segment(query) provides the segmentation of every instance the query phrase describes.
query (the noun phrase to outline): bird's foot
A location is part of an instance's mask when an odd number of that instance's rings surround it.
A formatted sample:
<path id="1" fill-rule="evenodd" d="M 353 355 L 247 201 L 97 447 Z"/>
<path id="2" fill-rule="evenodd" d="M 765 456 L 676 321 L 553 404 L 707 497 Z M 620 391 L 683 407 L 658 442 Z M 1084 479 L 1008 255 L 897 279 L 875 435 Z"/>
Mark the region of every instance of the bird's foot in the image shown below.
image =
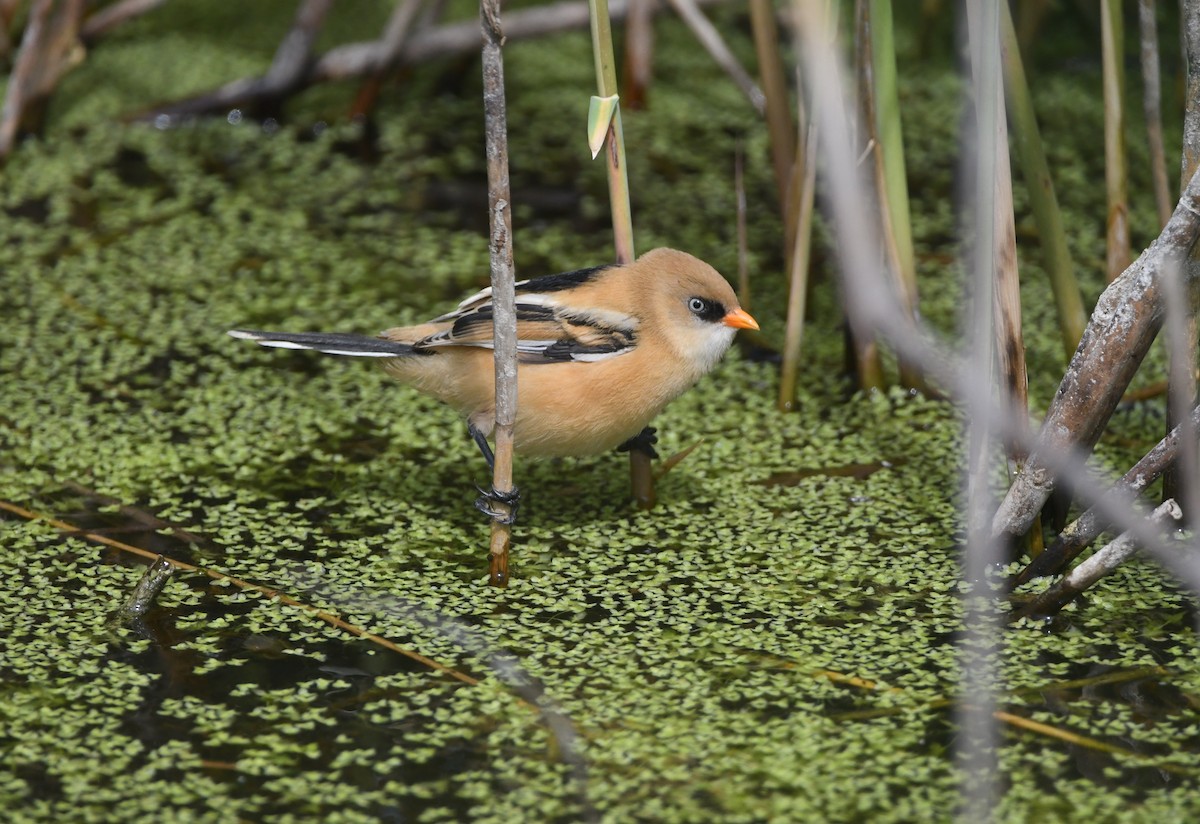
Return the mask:
<path id="1" fill-rule="evenodd" d="M 659 456 L 654 446 L 658 440 L 655 428 L 647 426 L 637 435 L 629 439 L 617 447 L 617 451 L 625 452 L 637 450 L 652 459 L 658 459 Z"/>
<path id="2" fill-rule="evenodd" d="M 497 490 L 493 487 L 489 490 L 477 487 L 480 495 L 475 502 L 475 507 L 481 512 L 502 525 L 511 525 L 515 523 L 520 499 L 520 491 L 515 486 L 511 491 L 503 492 Z M 496 508 L 495 504 L 503 504 L 508 506 L 508 512 Z"/>

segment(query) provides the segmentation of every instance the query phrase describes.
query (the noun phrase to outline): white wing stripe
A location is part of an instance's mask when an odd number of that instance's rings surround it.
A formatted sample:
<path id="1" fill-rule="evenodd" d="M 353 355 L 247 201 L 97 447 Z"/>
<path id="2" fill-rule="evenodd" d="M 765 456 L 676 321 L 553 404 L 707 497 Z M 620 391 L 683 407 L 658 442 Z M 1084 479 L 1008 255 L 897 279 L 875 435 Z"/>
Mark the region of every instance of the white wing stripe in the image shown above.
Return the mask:
<path id="1" fill-rule="evenodd" d="M 241 338 L 255 341 L 265 347 L 300 350 L 312 350 L 314 347 L 299 344 L 288 341 L 270 340 L 260 338 L 247 335 L 240 335 Z"/>

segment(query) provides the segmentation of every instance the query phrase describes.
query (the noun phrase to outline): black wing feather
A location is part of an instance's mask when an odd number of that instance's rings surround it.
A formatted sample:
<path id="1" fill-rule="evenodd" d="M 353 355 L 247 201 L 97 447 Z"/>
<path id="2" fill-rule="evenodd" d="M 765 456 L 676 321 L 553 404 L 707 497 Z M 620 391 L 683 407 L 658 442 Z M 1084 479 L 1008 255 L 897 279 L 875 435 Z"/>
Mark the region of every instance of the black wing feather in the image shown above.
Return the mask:
<path id="1" fill-rule="evenodd" d="M 618 264 L 608 264 L 567 272 L 542 276 L 519 282 L 516 286 L 517 293 L 549 293 L 574 288 L 594 279 L 607 269 L 612 268 Z"/>
<path id="2" fill-rule="evenodd" d="M 239 339 L 251 340 L 267 347 L 305 349 L 331 354 L 361 357 L 406 357 L 417 353 L 412 345 L 380 338 L 348 333 L 306 333 L 272 332 L 253 330 L 230 330 L 228 334 Z"/>

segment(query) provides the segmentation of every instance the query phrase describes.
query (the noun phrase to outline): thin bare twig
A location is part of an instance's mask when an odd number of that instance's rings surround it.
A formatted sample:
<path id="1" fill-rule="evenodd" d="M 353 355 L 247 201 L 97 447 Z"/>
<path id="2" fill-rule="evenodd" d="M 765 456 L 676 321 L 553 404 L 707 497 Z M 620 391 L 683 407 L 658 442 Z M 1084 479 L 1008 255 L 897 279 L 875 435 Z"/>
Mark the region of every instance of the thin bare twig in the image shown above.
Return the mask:
<path id="1" fill-rule="evenodd" d="M 1200 162 L 1200 3 L 1189 1 L 1181 4 L 1182 14 L 1181 25 L 1185 57 L 1186 74 L 1185 107 L 1182 140 L 1181 187 L 1190 180 Z"/>
<path id="2" fill-rule="evenodd" d="M 753 80 L 726 44 L 720 33 L 702 12 L 694 0 L 667 0 L 719 67 L 723 69 L 748 99 L 757 112 L 762 116 L 766 111 L 766 101 L 763 92 Z"/>
<path id="3" fill-rule="evenodd" d="M 156 114 L 172 116 L 187 116 L 224 111 L 241 106 L 260 104 L 277 109 L 285 97 L 304 86 L 312 64 L 312 48 L 333 0 L 303 0 L 295 16 L 292 26 L 278 46 L 271 65 L 263 76 L 237 80 L 227 84 L 212 92 L 168 104 L 158 109 Z"/>
<path id="4" fill-rule="evenodd" d="M 1128 266 L 1131 256 L 1127 188 L 1127 163 L 1124 134 L 1124 72 L 1122 0 L 1100 0 L 1102 33 L 1105 157 L 1105 172 L 1108 203 L 1106 276 L 1109 281 L 1115 280 Z"/>
<path id="5" fill-rule="evenodd" d="M 56 5 L 54 0 L 34 0 L 16 58 L 0 113 L 0 159 L 6 158 L 12 150 L 22 130 L 37 127 L 45 103 L 64 74 L 80 62 L 84 53 L 78 39 L 79 29 L 85 7 L 85 0 L 64 0 Z"/>
<path id="6" fill-rule="evenodd" d="M 1111 671 L 1088 677 L 1051 682 L 1006 692 L 1006 698 L 1017 698 L 1027 696 L 1039 696 L 1049 692 L 1058 692 L 1127 682 L 1136 680 L 1167 677 L 1173 674 L 1162 666 L 1150 666 L 1124 670 Z M 840 712 L 829 716 L 834 721 L 865 720 L 893 716 L 911 711 L 911 704 Z M 919 706 L 923 709 L 940 709 L 953 705 L 955 698 L 944 697 L 922 702 Z M 875 689 L 874 682 L 866 682 L 862 685 L 869 689 Z M 848 680 L 847 675 L 841 678 Z"/>
<path id="7" fill-rule="evenodd" d="M 1196 775 L 1195 767 L 1163 762 L 1160 758 L 1131 750 L 1090 736 L 1086 736 L 1003 711 L 998 711 L 993 715 L 996 719 L 1020 728 L 1060 740 L 1073 745 L 1097 751 L 1130 758 L 1144 763 L 1148 762 L 1153 764 L 1155 768 L 1175 775 Z"/>
<path id="8" fill-rule="evenodd" d="M 999 374 L 999 391 L 1007 398 L 1013 409 L 1023 411 L 1028 408 L 1028 377 L 1022 329 L 1022 312 L 1015 228 L 1009 136 L 1004 88 L 1003 61 L 995 80 L 998 85 L 994 91 L 998 111 L 993 135 L 981 139 L 981 144 L 992 148 L 994 156 L 990 164 L 994 174 L 992 218 L 994 222 L 992 237 L 994 245 L 990 260 L 992 267 L 994 342 L 995 361 Z M 1024 446 L 1014 441 L 1007 441 L 1010 475 L 1022 471 L 1026 456 Z M 1032 535 L 1031 551 L 1041 551 L 1040 534 L 1035 528 Z M 1003 43 L 1004 22 L 998 19 L 998 36 Z M 985 219 L 988 215 L 978 215 L 977 220 Z"/>
<path id="9" fill-rule="evenodd" d="M 1000 543 L 989 532 L 992 497 L 989 486 L 990 456 L 997 436 L 986 409 L 990 399 L 983 393 L 972 393 L 965 398 L 967 414 L 967 545 L 962 559 L 963 579 L 981 590 L 967 597 L 964 635 L 956 650 L 962 669 L 961 690 L 964 699 L 956 703 L 955 714 L 962 731 L 955 748 L 955 760 L 960 769 L 959 800 L 964 820 L 986 821 L 999 796 L 998 768 L 999 732 L 997 723 L 1000 644 L 1000 621 L 988 592 L 988 572 L 1000 559 Z M 1005 117 L 1001 61 L 999 5 L 988 0 L 967 0 L 972 90 L 975 103 L 974 132 L 975 189 L 972 200 L 975 242 L 970 264 L 972 301 L 963 316 L 971 362 L 983 372 L 992 364 L 994 298 L 1006 268 L 1015 262 L 1007 260 L 1011 228 L 1011 189 L 1008 203 L 1003 203 L 1004 184 L 1011 185 L 1006 162 Z M 1005 393 L 1006 406 L 1016 400 Z"/>
<path id="10" fill-rule="evenodd" d="M 1183 307 L 1191 305 L 1181 279 L 1168 280 L 1165 300 L 1168 310 L 1166 317 L 1168 336 L 1168 399 L 1166 428 L 1169 433 L 1176 424 L 1186 419 L 1189 410 L 1196 401 L 1197 383 L 1194 368 L 1197 356 L 1197 328 L 1194 305 L 1188 311 Z M 1192 520 L 1198 517 L 1196 498 L 1200 490 L 1188 489 L 1188 479 L 1195 480 L 1195 435 L 1186 427 L 1181 433 L 1183 440 L 1180 462 L 1167 468 L 1163 475 L 1163 499 L 1174 497 L 1183 509 L 1185 519 Z M 1200 76 L 1200 2 L 1181 3 L 1182 33 L 1189 93 L 1197 90 L 1196 78 Z M 1188 180 L 1200 165 L 1200 100 L 1189 97 L 1185 103 L 1181 166 L 1184 180 Z M 1190 276 L 1200 262 L 1200 249 L 1193 248 L 1188 266 Z M 1177 267 L 1170 271 L 1183 271 Z"/>
<path id="11" fill-rule="evenodd" d="M 12 42 L 10 34 L 10 27 L 20 4 L 21 0 L 0 0 L 0 60 L 7 61 L 12 52 Z"/>
<path id="12" fill-rule="evenodd" d="M 747 203 L 744 176 L 744 151 L 742 142 L 739 138 L 735 151 L 734 166 L 735 215 L 737 246 L 737 292 L 740 305 L 748 310 L 752 304 L 749 274 Z"/>
<path id="13" fill-rule="evenodd" d="M 1168 181 L 1162 126 L 1161 101 L 1161 85 L 1158 37 L 1156 15 L 1156 0 L 1138 0 L 1140 39 L 1140 57 L 1144 91 L 1143 96 L 1143 107 L 1146 124 L 1153 186 L 1160 225 L 1164 225 L 1170 218 L 1173 202 Z"/>
<path id="14" fill-rule="evenodd" d="M 477 679 L 409 649 L 403 648 L 387 639 L 369 632 L 317 607 L 302 602 L 274 588 L 252 583 L 217 570 L 199 566 L 160 555 L 75 526 L 67 522 L 19 506 L 6 501 L 0 501 L 0 508 L 27 520 L 44 522 L 57 529 L 94 542 L 153 561 L 161 557 L 178 570 L 201 573 L 215 580 L 226 582 L 240 589 L 257 592 L 269 599 L 306 611 L 331 625 L 409 658 L 431 669 L 472 686 L 480 684 Z"/>
<path id="15" fill-rule="evenodd" d="M 1012 586 L 1020 586 L 1033 578 L 1059 573 L 1109 526 L 1098 506 L 1093 506 L 1059 533 L 1054 542 L 1013 579 Z M 1178 426 L 1123 475 L 1107 494 L 1111 506 L 1132 507 L 1138 495 L 1164 472 L 1176 459 L 1180 448 L 1182 426 Z M 1200 433 L 1200 406 L 1193 411 L 1188 424 L 1194 433 Z"/>
<path id="16" fill-rule="evenodd" d="M 480 10 L 483 39 L 483 79 L 490 230 L 489 245 L 492 293 L 495 389 L 495 461 L 493 469 L 493 490 L 502 495 L 513 493 L 513 432 L 517 409 L 518 392 L 517 343 L 511 209 L 507 140 L 506 109 L 502 47 L 504 36 L 501 28 L 499 0 L 481 0 Z M 509 504 L 497 501 L 494 505 L 501 517 L 492 519 L 489 581 L 496 586 L 508 586 L 508 559 L 511 540 L 511 522 L 504 519 L 514 512 Z"/>
<path id="17" fill-rule="evenodd" d="M 1053 180 L 1051 176 L 1015 31 L 1007 3 L 1001 3 L 1002 52 L 1007 114 L 1009 121 L 1011 146 L 1024 179 L 1037 230 L 1043 262 L 1054 295 L 1065 360 L 1069 359 L 1077 348 L 1087 320 Z"/>
<path id="18" fill-rule="evenodd" d="M 770 0 L 750 0 L 750 10 L 754 39 L 758 58 L 760 79 L 765 97 L 766 115 L 770 137 L 771 152 L 781 213 L 787 215 L 791 168 L 795 158 L 793 123 L 782 61 L 779 50 L 776 20 Z M 785 252 L 791 254 L 791 230 L 786 225 Z"/>
<path id="19" fill-rule="evenodd" d="M 418 16 L 418 12 L 425 6 L 423 0 L 402 0 L 396 6 L 384 32 L 382 40 L 386 48 L 384 58 L 379 68 L 368 73 L 356 96 L 351 111 L 351 117 L 366 116 L 373 108 L 378 100 L 389 73 L 394 66 L 402 49 L 412 34 L 426 28 L 439 11 L 437 3 L 432 3 L 425 7 L 425 13 Z"/>
<path id="20" fill-rule="evenodd" d="M 1177 775 L 1195 775 L 1197 771 L 1194 767 L 1165 763 L 1159 758 L 1043 723 L 1005 710 L 996 709 L 992 716 L 995 720 L 1026 731 L 1063 741 L 1079 747 L 1129 758 L 1142 762 L 1152 762 L 1158 768 Z M 1029 695 L 1040 695 L 1050 691 L 1070 690 L 1168 676 L 1171 672 L 1161 667 L 1146 667 L 1130 670 L 1111 672 L 1092 677 L 1051 683 L 1006 693 L 1013 698 Z M 861 721 L 893 716 L 914 711 L 914 705 L 905 705 L 839 712 L 830 716 L 833 721 Z M 879 685 L 871 680 L 827 670 L 821 670 L 811 674 L 839 684 L 844 684 L 868 691 L 878 691 Z M 915 707 L 924 710 L 939 710 L 956 704 L 955 698 L 940 698 L 923 702 Z M 885 690 L 893 694 L 904 693 L 895 687 Z"/>
<path id="21" fill-rule="evenodd" d="M 797 166 L 803 172 L 795 210 L 797 226 L 793 229 L 793 249 L 788 257 L 790 268 L 783 358 L 780 369 L 780 383 L 777 405 L 782 412 L 796 408 L 798 381 L 808 290 L 818 157 L 817 152 L 818 131 L 801 100 L 798 106 L 799 115 L 807 133 L 797 156 Z"/>
<path id="22" fill-rule="evenodd" d="M 651 79 L 654 50 L 654 30 L 652 21 L 656 0 L 630 0 L 625 25 L 625 52 L 622 103 L 629 110 L 637 110 L 645 107 Z"/>
<path id="23" fill-rule="evenodd" d="M 1111 573 L 1135 555 L 1138 550 L 1135 538 L 1128 533 L 1124 533 L 1115 540 L 1097 551 L 1014 615 L 1016 618 L 1032 615 L 1044 615 L 1057 613 L 1072 600 L 1103 577 Z M 1168 522 L 1178 521 L 1182 516 L 1182 511 L 1173 499 L 1168 499 L 1155 509 L 1148 519 L 1158 527 Z"/>
<path id="24" fill-rule="evenodd" d="M 332 48 L 314 61 L 292 91 L 323 82 L 370 75 L 386 69 L 437 59 L 457 57 L 477 53 L 480 46 L 479 28 L 475 21 L 469 20 L 424 29 L 418 38 L 405 37 L 397 54 L 397 38 L 385 36 L 376 40 L 346 44 Z M 506 43 L 587 27 L 589 19 L 587 0 L 563 0 L 532 9 L 514 11 L 503 16 Z M 137 116 L 142 119 L 152 119 L 164 115 L 186 116 L 226 111 L 231 92 L 238 92 L 238 105 L 251 106 L 271 96 L 272 90 L 257 84 L 262 78 L 245 78 L 228 84 L 215 91 L 184 101 L 163 104 Z M 404 0 L 394 14 L 388 29 L 393 32 L 401 31 L 400 20 L 418 0 Z M 613 0 L 609 8 L 614 20 L 622 20 L 628 11 L 629 0 Z M 729 0 L 696 0 L 701 5 L 715 5 Z"/>
<path id="25" fill-rule="evenodd" d="M 855 34 L 860 120 L 866 145 L 868 177 L 878 213 L 884 265 L 895 282 L 897 295 L 902 309 L 916 316 L 918 301 L 914 254 L 912 249 L 907 190 L 903 165 L 903 150 L 898 101 L 896 97 L 894 50 L 891 41 L 892 22 L 890 0 L 857 0 Z M 902 385 L 912 388 L 925 388 L 918 366 L 901 357 L 899 366 Z M 846 300 L 854 299 L 854 295 L 847 293 Z M 874 18 L 877 13 L 882 15 L 881 21 Z M 880 98 L 884 94 L 890 95 L 887 100 Z M 877 65 L 880 57 L 886 62 Z"/>
<path id="26" fill-rule="evenodd" d="M 120 0 L 120 1 L 104 7 L 88 17 L 83 24 L 80 34 L 82 41 L 89 46 L 121 24 L 147 13 L 164 4 L 165 0 Z"/>

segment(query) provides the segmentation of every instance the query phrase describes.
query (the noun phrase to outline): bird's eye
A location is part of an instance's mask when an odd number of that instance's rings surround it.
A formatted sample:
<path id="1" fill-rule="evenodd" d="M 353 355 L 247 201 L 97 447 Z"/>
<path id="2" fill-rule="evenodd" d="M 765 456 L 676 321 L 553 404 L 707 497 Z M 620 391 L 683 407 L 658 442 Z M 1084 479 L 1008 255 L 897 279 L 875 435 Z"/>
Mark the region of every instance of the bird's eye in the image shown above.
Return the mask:
<path id="1" fill-rule="evenodd" d="M 726 313 L 725 307 L 718 301 L 697 296 L 692 296 L 687 301 L 687 306 L 690 312 L 702 321 L 712 323 L 720 321 Z"/>

